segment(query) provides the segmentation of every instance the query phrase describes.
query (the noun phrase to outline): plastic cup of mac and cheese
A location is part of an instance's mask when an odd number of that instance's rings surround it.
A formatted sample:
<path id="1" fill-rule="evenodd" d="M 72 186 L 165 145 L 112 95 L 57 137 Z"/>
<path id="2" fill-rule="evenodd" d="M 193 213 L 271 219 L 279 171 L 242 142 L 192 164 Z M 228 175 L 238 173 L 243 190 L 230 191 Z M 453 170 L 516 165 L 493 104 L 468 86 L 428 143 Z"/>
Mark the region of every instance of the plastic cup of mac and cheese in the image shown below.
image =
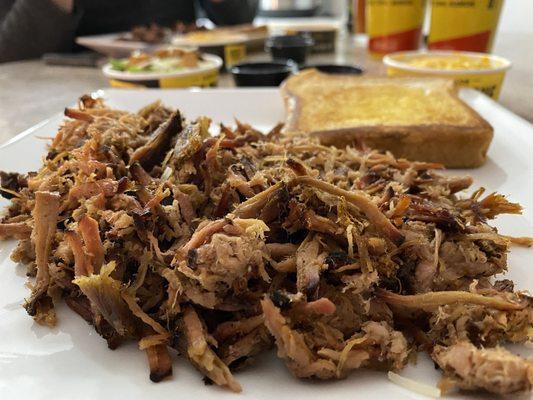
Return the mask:
<path id="1" fill-rule="evenodd" d="M 413 51 L 411 52 L 399 52 L 387 55 L 383 60 L 389 76 L 424 76 L 453 78 L 458 86 L 471 88 L 479 90 L 495 100 L 498 99 L 506 72 L 511 66 L 511 62 L 504 58 L 498 56 L 482 53 L 455 51 Z"/>

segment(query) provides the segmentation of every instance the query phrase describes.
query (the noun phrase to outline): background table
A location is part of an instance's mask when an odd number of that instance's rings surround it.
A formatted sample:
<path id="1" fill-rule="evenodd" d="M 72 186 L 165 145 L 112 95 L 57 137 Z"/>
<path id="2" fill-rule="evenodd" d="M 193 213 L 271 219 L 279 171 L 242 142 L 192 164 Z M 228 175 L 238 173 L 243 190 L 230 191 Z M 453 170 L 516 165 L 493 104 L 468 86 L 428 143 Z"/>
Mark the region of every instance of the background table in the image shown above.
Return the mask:
<path id="1" fill-rule="evenodd" d="M 99 69 L 91 68 L 48 66 L 38 60 L 11 63 L 0 64 L 0 143 L 4 142 L 18 133 L 62 110 L 66 106 L 74 103 L 80 95 L 109 86 Z M 501 34 L 497 38 L 494 53 L 512 60 L 513 66 L 506 77 L 500 99 L 501 104 L 533 123 L 533 35 L 509 34 Z M 367 56 L 365 42 L 345 34 L 339 35 L 335 53 L 311 55 L 309 62 L 344 63 L 356 64 L 363 67 L 368 74 L 379 75 L 385 73 L 382 63 L 371 59 Z M 234 86 L 232 77 L 227 74 L 222 74 L 218 87 Z M 250 55 L 250 60 L 266 60 L 270 58 L 264 52 Z M 56 133 L 50 131 L 50 136 Z"/>

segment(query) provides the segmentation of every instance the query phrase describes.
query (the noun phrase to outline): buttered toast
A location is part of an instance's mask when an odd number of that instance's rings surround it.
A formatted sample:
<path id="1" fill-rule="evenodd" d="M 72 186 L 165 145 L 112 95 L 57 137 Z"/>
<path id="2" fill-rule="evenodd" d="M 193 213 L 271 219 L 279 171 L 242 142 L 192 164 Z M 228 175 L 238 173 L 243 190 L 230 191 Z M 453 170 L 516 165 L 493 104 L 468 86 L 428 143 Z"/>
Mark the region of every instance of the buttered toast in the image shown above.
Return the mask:
<path id="1" fill-rule="evenodd" d="M 457 168 L 477 167 L 483 164 L 493 135 L 492 126 L 459 98 L 452 80 L 437 78 L 397 78 L 361 77 L 345 75 L 329 75 L 310 69 L 288 78 L 282 85 L 282 91 L 286 105 L 286 131 L 318 135 L 323 144 L 341 147 L 354 142 L 363 142 L 371 148 L 391 151 L 395 156 L 415 160 L 441 163 L 448 167 Z"/>

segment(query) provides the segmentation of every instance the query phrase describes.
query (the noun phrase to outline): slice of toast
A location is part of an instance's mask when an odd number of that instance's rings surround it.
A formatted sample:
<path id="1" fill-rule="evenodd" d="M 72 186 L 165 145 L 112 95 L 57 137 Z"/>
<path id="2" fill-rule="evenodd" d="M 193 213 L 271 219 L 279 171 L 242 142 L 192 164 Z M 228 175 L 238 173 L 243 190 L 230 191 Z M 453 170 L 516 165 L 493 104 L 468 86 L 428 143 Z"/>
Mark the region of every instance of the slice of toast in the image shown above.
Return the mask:
<path id="1" fill-rule="evenodd" d="M 397 157 L 413 160 L 441 163 L 450 168 L 478 167 L 485 162 L 487 151 L 493 136 L 492 126 L 459 98 L 453 80 L 437 78 L 404 77 L 398 78 L 362 77 L 346 75 L 327 75 L 311 69 L 290 77 L 282 84 L 282 92 L 285 100 L 287 113 L 285 131 L 318 135 L 323 144 L 341 147 L 354 142 L 364 142 L 368 147 L 390 151 Z"/>

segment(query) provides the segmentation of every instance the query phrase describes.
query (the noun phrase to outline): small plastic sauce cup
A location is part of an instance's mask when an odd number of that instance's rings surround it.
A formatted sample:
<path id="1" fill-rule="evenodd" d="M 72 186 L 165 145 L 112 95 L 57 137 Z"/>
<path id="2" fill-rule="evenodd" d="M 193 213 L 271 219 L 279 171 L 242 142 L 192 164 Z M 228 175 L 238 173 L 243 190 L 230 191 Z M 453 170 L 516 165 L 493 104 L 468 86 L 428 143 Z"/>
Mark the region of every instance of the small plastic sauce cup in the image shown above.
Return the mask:
<path id="1" fill-rule="evenodd" d="M 399 52 L 390 54 L 384 57 L 383 61 L 387 68 L 387 75 L 392 76 L 428 76 L 453 78 L 458 86 L 473 88 L 478 90 L 497 100 L 500 93 L 506 71 L 511 67 L 511 62 L 504 58 L 489 54 L 457 51 L 415 51 L 413 52 Z"/>

